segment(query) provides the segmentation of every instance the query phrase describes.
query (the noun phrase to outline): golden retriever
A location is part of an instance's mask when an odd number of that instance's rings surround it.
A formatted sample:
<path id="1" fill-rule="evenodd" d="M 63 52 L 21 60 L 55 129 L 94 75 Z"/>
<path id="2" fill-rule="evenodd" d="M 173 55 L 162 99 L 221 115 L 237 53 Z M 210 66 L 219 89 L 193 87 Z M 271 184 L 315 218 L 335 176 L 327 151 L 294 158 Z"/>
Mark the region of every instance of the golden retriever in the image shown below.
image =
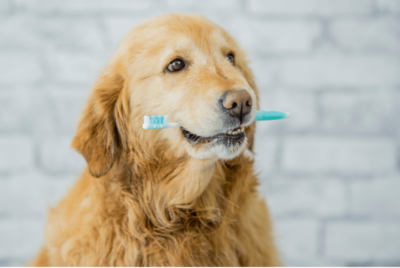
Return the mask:
<path id="1" fill-rule="evenodd" d="M 36 266 L 281 266 L 273 236 L 271 220 L 265 202 L 259 195 L 257 189 L 259 182 L 254 173 L 252 153 L 255 127 L 254 117 L 258 107 L 258 91 L 243 51 L 225 30 L 200 15 L 167 14 L 154 18 L 134 28 L 121 43 L 111 61 L 95 85 L 80 122 L 72 146 L 83 155 L 87 162 L 87 167 L 82 176 L 70 192 L 49 214 L 45 243 L 39 255 L 31 263 Z M 170 122 L 178 122 L 182 127 L 154 130 L 142 129 L 143 115 L 167 115 Z"/>

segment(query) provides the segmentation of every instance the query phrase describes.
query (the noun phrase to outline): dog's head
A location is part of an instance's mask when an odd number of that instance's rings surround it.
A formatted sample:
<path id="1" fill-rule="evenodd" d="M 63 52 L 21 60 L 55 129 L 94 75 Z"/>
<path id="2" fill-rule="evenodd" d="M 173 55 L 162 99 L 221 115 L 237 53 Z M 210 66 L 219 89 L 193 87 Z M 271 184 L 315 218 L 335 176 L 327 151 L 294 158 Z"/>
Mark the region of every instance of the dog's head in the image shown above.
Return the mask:
<path id="1" fill-rule="evenodd" d="M 206 159 L 212 158 L 229 160 L 239 155 L 247 146 L 253 134 L 253 121 L 258 106 L 257 90 L 243 52 L 230 35 L 220 27 L 199 15 L 182 15 L 173 14 L 157 17 L 134 28 L 123 41 L 94 89 L 73 143 L 74 147 L 83 154 L 88 163 L 90 172 L 97 177 L 104 175 L 111 167 L 119 152 L 128 149 L 132 140 L 141 142 L 153 146 L 164 143 L 163 150 L 177 157 L 188 155 L 193 158 Z M 158 130 L 145 130 L 141 127 L 144 115 L 168 115 L 168 122 L 177 122 L 183 127 Z"/>

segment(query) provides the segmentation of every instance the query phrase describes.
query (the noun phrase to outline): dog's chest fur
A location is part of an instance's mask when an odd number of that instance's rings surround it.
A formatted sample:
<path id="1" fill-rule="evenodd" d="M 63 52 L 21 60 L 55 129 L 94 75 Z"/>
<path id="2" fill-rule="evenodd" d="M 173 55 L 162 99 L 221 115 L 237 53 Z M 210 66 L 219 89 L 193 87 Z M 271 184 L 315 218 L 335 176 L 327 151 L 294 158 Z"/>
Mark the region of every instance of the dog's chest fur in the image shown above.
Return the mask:
<path id="1" fill-rule="evenodd" d="M 47 230 L 47 248 L 52 258 L 48 260 L 54 265 L 101 266 L 224 266 L 267 265 L 266 257 L 275 254 L 269 232 L 269 218 L 264 202 L 258 198 L 256 190 L 257 182 L 247 166 L 219 166 L 205 191 L 193 203 L 179 206 L 160 207 L 162 201 L 153 196 L 156 186 L 147 183 L 141 178 L 139 183 L 133 178 L 121 181 L 121 177 L 128 174 L 121 173 L 114 178 L 94 179 L 86 172 L 71 192 L 50 215 L 50 221 Z"/>

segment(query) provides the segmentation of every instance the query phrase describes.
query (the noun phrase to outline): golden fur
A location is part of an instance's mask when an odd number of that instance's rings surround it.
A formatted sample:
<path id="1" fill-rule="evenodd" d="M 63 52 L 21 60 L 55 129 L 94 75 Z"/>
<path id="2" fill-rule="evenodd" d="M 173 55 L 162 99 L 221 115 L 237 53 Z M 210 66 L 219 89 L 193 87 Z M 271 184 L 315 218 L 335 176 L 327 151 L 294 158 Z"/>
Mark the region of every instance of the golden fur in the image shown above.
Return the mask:
<path id="1" fill-rule="evenodd" d="M 257 191 L 258 182 L 253 169 L 253 160 L 245 150 L 252 150 L 255 122 L 249 122 L 246 126 L 247 143 L 231 150 L 190 144 L 182 134 L 180 128 L 157 130 L 142 130 L 143 115 L 168 115 L 170 121 L 178 122 L 190 131 L 203 136 L 211 136 L 221 130 L 214 100 L 228 89 L 246 89 L 254 100 L 253 114 L 257 110 L 258 92 L 243 52 L 232 38 L 220 27 L 198 15 L 171 14 L 157 17 L 134 28 L 125 38 L 95 86 L 85 109 L 72 145 L 85 157 L 88 167 L 70 192 L 49 215 L 44 248 L 31 264 L 35 266 L 281 266 L 274 242 L 271 221 L 267 207 Z M 188 69 L 177 73 L 165 73 L 164 68 L 177 57 L 185 58 L 189 64 Z M 234 52 L 236 64 L 232 65 L 225 57 L 227 52 Z"/>

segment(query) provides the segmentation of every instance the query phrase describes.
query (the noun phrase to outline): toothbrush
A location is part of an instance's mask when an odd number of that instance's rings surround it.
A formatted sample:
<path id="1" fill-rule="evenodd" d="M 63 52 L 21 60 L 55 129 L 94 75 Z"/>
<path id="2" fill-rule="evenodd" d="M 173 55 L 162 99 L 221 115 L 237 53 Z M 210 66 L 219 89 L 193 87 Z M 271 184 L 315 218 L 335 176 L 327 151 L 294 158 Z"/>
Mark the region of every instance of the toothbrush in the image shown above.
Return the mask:
<path id="1" fill-rule="evenodd" d="M 179 127 L 180 125 L 181 124 L 175 122 L 171 123 L 168 122 L 168 116 L 144 116 L 144 124 L 142 125 L 143 129 L 162 129 L 166 128 Z M 261 110 L 256 113 L 255 121 L 275 120 L 282 119 L 290 117 L 290 113 L 285 112 L 273 111 L 261 111 Z"/>

